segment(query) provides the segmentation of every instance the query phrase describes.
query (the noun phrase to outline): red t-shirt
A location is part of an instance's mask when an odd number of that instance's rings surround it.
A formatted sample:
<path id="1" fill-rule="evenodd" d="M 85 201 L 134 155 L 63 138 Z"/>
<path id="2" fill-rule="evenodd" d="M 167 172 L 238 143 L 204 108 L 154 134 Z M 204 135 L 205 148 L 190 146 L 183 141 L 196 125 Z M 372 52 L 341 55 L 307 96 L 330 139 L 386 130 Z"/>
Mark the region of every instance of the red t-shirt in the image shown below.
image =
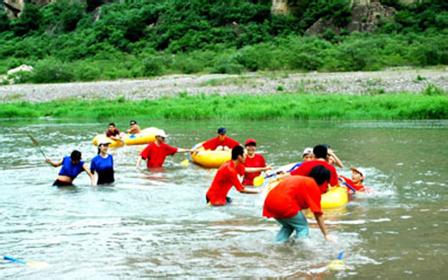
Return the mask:
<path id="1" fill-rule="evenodd" d="M 106 136 L 108 137 L 120 135 L 120 131 L 117 129 L 112 130 L 114 131 L 107 130 L 106 132 Z"/>
<path id="2" fill-rule="evenodd" d="M 337 186 L 338 184 L 338 177 L 337 172 L 334 166 L 331 165 L 325 161 L 319 160 L 313 160 L 311 161 L 307 161 L 302 163 L 297 169 L 293 170 L 290 174 L 292 175 L 296 175 L 309 176 L 310 173 L 313 168 L 317 166 L 323 166 L 330 171 L 330 178 L 329 182 L 327 181 L 324 182 L 319 186 L 323 192 L 326 192 L 329 183 L 332 186 Z"/>
<path id="3" fill-rule="evenodd" d="M 226 135 L 222 141 L 221 141 L 219 137 L 220 136 L 218 136 L 204 142 L 202 145 L 206 150 L 214 150 L 219 146 L 226 146 L 231 149 L 240 144 L 239 143 L 239 142 L 227 136 Z"/>
<path id="4" fill-rule="evenodd" d="M 245 167 L 265 167 L 266 165 L 265 160 L 263 156 L 259 154 L 255 154 L 253 158 L 251 158 L 248 156 L 246 157 L 245 164 L 244 162 Z M 249 173 L 246 172 L 243 181 L 242 185 L 253 185 L 253 179 L 261 174 L 261 172 Z"/>
<path id="5" fill-rule="evenodd" d="M 311 211 L 316 214 L 322 214 L 321 203 L 321 192 L 313 178 L 302 176 L 292 176 L 285 179 L 281 182 L 275 188 L 270 191 L 265 200 L 263 210 L 263 216 L 270 218 L 272 217 L 278 219 L 290 218 L 296 215 L 300 210 L 310 208 Z"/>
<path id="6" fill-rule="evenodd" d="M 159 145 L 158 145 L 154 142 L 149 144 L 148 145 L 140 154 L 143 159 L 147 160 L 147 167 L 150 168 L 154 168 L 161 167 L 163 164 L 165 160 L 166 156 L 175 154 L 176 153 L 178 149 L 169 145 L 165 143 L 159 143 Z"/>
<path id="7" fill-rule="evenodd" d="M 228 161 L 219 168 L 208 191 L 207 192 L 206 196 L 212 205 L 218 206 L 226 204 L 226 197 L 228 193 L 233 185 L 239 191 L 245 190 L 238 178 L 239 171 L 244 171 L 244 166 L 240 163 L 236 168 L 233 161 Z"/>
<path id="8" fill-rule="evenodd" d="M 355 184 L 351 179 L 344 176 L 340 176 L 346 181 L 346 183 L 352 187 L 357 191 L 364 191 L 364 187 L 365 188 L 363 184 L 359 183 L 360 184 Z M 347 189 L 350 190 L 350 189 L 351 188 Z"/>

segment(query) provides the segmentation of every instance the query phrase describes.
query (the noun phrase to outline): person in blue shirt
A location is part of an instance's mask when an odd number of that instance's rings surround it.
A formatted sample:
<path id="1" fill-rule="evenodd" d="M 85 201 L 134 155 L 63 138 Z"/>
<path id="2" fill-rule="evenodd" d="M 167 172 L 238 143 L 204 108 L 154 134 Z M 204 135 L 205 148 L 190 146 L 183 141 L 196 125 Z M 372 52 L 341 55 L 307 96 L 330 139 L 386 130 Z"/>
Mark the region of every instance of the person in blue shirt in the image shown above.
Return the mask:
<path id="1" fill-rule="evenodd" d="M 65 156 L 62 160 L 55 162 L 48 159 L 45 161 L 54 167 L 62 166 L 56 180 L 53 184 L 53 186 L 59 186 L 57 187 L 68 186 L 73 186 L 73 181 L 78 175 L 84 171 L 87 173 L 91 180 L 92 185 L 94 185 L 94 178 L 87 165 L 81 159 L 81 151 L 73 150 L 70 156 Z"/>
<path id="2" fill-rule="evenodd" d="M 110 142 L 104 140 L 99 143 L 98 148 L 98 154 L 92 159 L 90 167 L 91 173 L 96 177 L 98 185 L 114 183 L 114 179 L 113 156 L 108 154 L 108 150 Z"/>

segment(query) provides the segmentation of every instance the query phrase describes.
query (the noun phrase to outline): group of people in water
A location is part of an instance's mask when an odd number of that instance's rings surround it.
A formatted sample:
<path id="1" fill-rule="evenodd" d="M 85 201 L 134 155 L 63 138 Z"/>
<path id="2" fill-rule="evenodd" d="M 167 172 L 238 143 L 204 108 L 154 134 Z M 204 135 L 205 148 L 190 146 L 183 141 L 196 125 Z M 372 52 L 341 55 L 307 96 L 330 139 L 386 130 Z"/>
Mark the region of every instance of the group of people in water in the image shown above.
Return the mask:
<path id="1" fill-rule="evenodd" d="M 281 182 L 267 193 L 263 208 L 263 216 L 276 219 L 282 227 L 275 238 L 280 242 L 286 241 L 295 230 L 297 238 L 307 236 L 309 231 L 307 221 L 302 210 L 307 209 L 311 210 L 325 239 L 330 240 L 322 215 L 321 202 L 321 195 L 328 191 L 329 186 L 345 185 L 352 191 L 364 191 L 363 181 L 366 175 L 365 171 L 359 168 L 351 168 L 352 174 L 351 178 L 338 175 L 335 166 L 343 167 L 342 163 L 333 151 L 326 145 L 317 145 L 312 148 L 304 148 L 301 162 L 293 166 L 290 170 L 275 172 L 268 176 L 274 176 Z M 163 130 L 158 129 L 155 134 L 155 141 L 149 144 L 141 151 L 135 166 L 140 166 L 142 160 L 146 161 L 147 169 L 161 168 L 167 156 L 177 153 L 197 153 L 200 148 L 207 150 L 231 150 L 231 159 L 220 166 L 217 171 L 205 196 L 206 202 L 212 206 L 223 206 L 232 202 L 231 198 L 227 196 L 231 188 L 235 187 L 238 192 L 252 194 L 260 192 L 254 186 L 254 180 L 264 172 L 272 169 L 261 154 L 256 153 L 257 140 L 250 138 L 244 142 L 244 147 L 237 141 L 226 135 L 227 129 L 222 127 L 217 130 L 218 135 L 191 149 L 178 148 L 165 143 L 167 135 Z M 58 162 L 47 159 L 48 163 L 55 167 L 62 166 L 57 178 L 53 185 L 58 186 L 71 186 L 75 178 L 81 173 L 85 171 L 91 179 L 92 185 L 100 185 L 114 183 L 114 165 L 113 156 L 108 151 L 110 140 L 121 141 L 121 135 L 114 123 L 110 123 L 105 138 L 98 143 L 98 154 L 91 160 L 90 167 L 82 160 L 80 152 L 76 150 Z M 139 133 L 140 129 L 135 121 L 131 121 L 128 133 Z"/>

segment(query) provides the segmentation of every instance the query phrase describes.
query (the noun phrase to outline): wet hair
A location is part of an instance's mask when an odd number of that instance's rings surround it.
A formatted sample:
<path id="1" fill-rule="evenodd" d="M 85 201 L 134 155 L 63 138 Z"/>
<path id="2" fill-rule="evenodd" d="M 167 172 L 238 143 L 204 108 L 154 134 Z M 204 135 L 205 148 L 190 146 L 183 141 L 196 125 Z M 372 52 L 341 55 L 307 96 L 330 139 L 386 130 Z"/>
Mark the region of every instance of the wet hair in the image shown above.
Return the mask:
<path id="1" fill-rule="evenodd" d="M 81 152 L 77 150 L 73 150 L 71 154 L 71 156 L 70 156 L 72 161 L 80 161 L 81 159 Z"/>
<path id="2" fill-rule="evenodd" d="M 322 159 L 326 159 L 328 154 L 328 149 L 326 145 L 316 145 L 313 149 L 313 153 L 317 159 L 321 158 Z"/>
<path id="3" fill-rule="evenodd" d="M 109 126 L 113 126 L 116 127 L 115 123 L 109 123 Z"/>
<path id="4" fill-rule="evenodd" d="M 329 181 L 330 179 L 330 172 L 328 169 L 321 165 L 318 165 L 312 169 L 308 176 L 313 178 L 319 186 L 322 185 L 325 181 Z"/>
<path id="5" fill-rule="evenodd" d="M 238 145 L 234 147 L 231 152 L 232 158 L 231 156 L 232 160 L 236 160 L 240 155 L 243 156 L 244 154 L 244 148 L 242 146 Z"/>

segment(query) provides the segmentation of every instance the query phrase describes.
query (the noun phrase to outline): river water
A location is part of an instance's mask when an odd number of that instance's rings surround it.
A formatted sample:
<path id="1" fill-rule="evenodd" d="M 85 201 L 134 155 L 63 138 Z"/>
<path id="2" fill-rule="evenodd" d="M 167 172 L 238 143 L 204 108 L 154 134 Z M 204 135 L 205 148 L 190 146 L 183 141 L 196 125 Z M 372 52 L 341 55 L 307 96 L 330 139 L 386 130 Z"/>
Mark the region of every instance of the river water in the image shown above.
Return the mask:
<path id="1" fill-rule="evenodd" d="M 36 121 L 0 120 L 0 254 L 47 262 L 48 268 L 39 270 L 0 261 L 0 279 L 126 279 L 159 277 L 168 278 L 250 278 L 274 277 L 299 278 L 396 279 L 411 278 L 444 279 L 448 273 L 448 121 L 400 122 L 322 122 L 280 121 L 252 122 L 194 122 L 140 121 L 142 127 L 157 126 L 168 131 L 170 144 L 186 148 L 215 135 L 217 126 L 228 126 L 229 135 L 242 142 L 249 137 L 257 138 L 259 149 L 273 166 L 279 166 L 296 161 L 304 147 L 320 143 L 331 144 L 345 164 L 366 168 L 368 174 L 365 183 L 375 192 L 368 194 L 357 194 L 344 210 L 325 212 L 330 233 L 336 238 L 336 245 L 325 242 L 314 222 L 309 239 L 279 244 L 273 241 L 279 226 L 274 221 L 261 218 L 263 196 L 242 194 L 232 190 L 230 196 L 234 199 L 231 206 L 217 208 L 207 207 L 203 198 L 215 172 L 192 165 L 185 168 L 180 163 L 186 158 L 181 154 L 168 158 L 162 172 L 137 171 L 135 163 L 140 147 L 132 146 L 111 150 L 116 163 L 116 184 L 112 187 L 89 187 L 88 175 L 82 174 L 75 180 L 76 188 L 59 189 L 51 186 L 59 170 L 45 164 L 42 156 L 25 134 L 30 132 L 40 142 L 45 153 L 56 161 L 76 148 L 83 152 L 83 159 L 89 161 L 97 152 L 90 140 L 107 126 L 107 122 L 44 119 Z M 345 253 L 345 270 L 331 271 L 326 268 L 342 249 Z M 126 120 L 117 121 L 118 127 L 125 127 Z M 339 173 L 351 175 L 348 166 Z"/>

